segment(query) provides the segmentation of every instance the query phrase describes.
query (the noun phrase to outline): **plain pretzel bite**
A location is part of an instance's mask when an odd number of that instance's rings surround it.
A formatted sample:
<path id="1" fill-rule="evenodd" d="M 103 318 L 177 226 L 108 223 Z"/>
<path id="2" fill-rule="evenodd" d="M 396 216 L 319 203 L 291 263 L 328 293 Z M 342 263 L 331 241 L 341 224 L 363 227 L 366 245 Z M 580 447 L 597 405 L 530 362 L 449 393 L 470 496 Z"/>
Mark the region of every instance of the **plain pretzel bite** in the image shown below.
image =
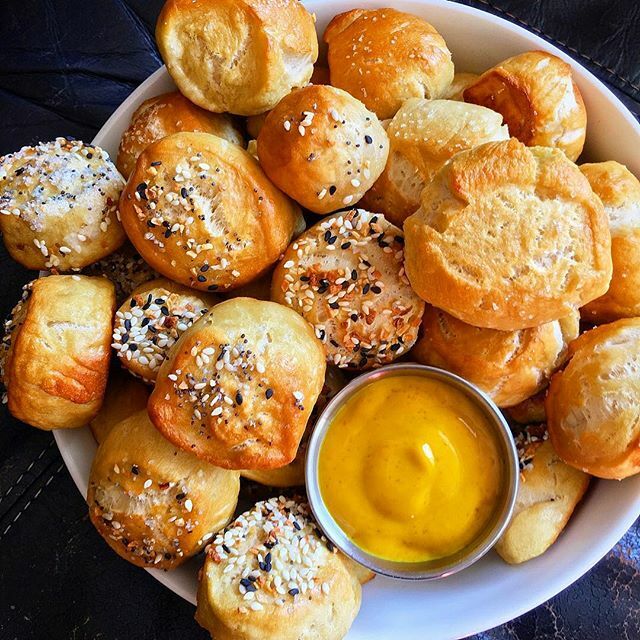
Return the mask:
<path id="1" fill-rule="evenodd" d="M 268 115 L 257 139 L 257 151 L 260 163 L 268 177 L 282 190 L 303 206 L 316 213 L 327 213 L 356 203 L 373 184 L 383 170 L 387 160 L 389 145 L 387 136 L 375 114 L 367 110 L 360 101 L 340 89 L 324 85 L 309 85 L 286 96 Z"/>
<path id="2" fill-rule="evenodd" d="M 597 477 L 613 479 L 623 479 L 640 471 L 640 336 L 640 318 L 619 320 L 588 331 L 572 342 L 569 348 L 570 361 L 564 369 L 553 376 L 545 402 L 549 434 L 555 450 L 566 463 Z"/>
<path id="3" fill-rule="evenodd" d="M 103 278 L 72 275 L 53 275 L 35 280 L 26 288 L 22 299 L 14 309 L 10 320 L 5 325 L 6 337 L 3 341 L 1 358 L 3 381 L 7 391 L 8 410 L 18 419 L 40 429 L 77 428 L 86 425 L 98 412 L 102 404 L 109 368 L 110 352 L 109 348 L 115 304 L 114 284 Z"/>
<path id="4" fill-rule="evenodd" d="M 325 367 L 323 350 L 311 327 L 296 313 L 278 304 L 246 298 L 235 298 L 218 304 L 182 335 L 161 367 L 148 406 L 152 421 L 162 434 L 177 446 L 225 469 L 267 469 L 285 466 L 294 459 L 310 414 L 323 386 Z"/>
<path id="5" fill-rule="evenodd" d="M 564 463 L 553 449 L 552 443 L 548 440 L 544 425 L 532 425 L 516 435 L 515 440 L 519 456 L 520 468 L 520 481 L 512 520 L 495 546 L 496 551 L 508 564 L 519 564 L 542 554 L 554 543 L 567 524 L 575 508 L 584 495 L 590 483 L 589 475 Z"/>
<path id="6" fill-rule="evenodd" d="M 640 316 L 640 182 L 625 166 L 613 161 L 581 165 L 580 169 L 589 181 L 594 191 L 601 199 L 609 219 L 609 225 L 612 237 L 611 246 L 613 266 L 613 274 L 608 291 L 602 296 L 584 306 L 581 311 L 584 320 L 594 323 L 610 322 L 621 318 Z"/>
<path id="7" fill-rule="evenodd" d="M 240 115 L 255 115 L 270 109 L 294 88 L 306 85 L 310 78 L 318 55 L 318 42 L 313 17 L 298 0 L 167 0 L 159 16 L 156 28 L 156 42 L 169 73 L 182 93 L 194 103 L 207 110 L 220 113 L 227 112 Z"/>
<path id="8" fill-rule="evenodd" d="M 532 396 L 546 386 L 552 373 L 566 361 L 568 344 L 579 335 L 579 315 L 576 309 L 567 317 L 532 328 L 513 331 L 503 331 L 474 327 L 461 321 L 441 310 L 428 306 L 423 317 L 422 334 L 411 353 L 412 357 L 422 364 L 440 367 L 463 377 L 479 387 L 489 395 L 499 407 L 509 407 L 517 404 Z"/>
<path id="9" fill-rule="evenodd" d="M 443 38 L 433 26 L 421 18 L 389 8 L 376 9 L 355 9 L 335 16 L 326 28 L 323 38 L 328 46 L 328 60 L 331 84 L 347 91 L 360 100 L 381 119 L 390 118 L 395 114 L 405 100 L 416 97 L 433 99 L 441 97 L 453 79 L 454 67 L 449 50 Z"/>
<path id="10" fill-rule="evenodd" d="M 141 255 L 151 267 L 169 279 L 203 291 L 225 290 L 239 287 L 258 277 L 277 261 L 300 225 L 301 215 L 299 208 L 273 186 L 253 157 L 236 145 L 210 134 L 182 132 L 166 137 L 147 147 L 140 156 L 120 200 L 121 218 L 128 236 Z"/>
<path id="11" fill-rule="evenodd" d="M 406 101 L 389 123 L 386 129 L 390 145 L 389 156 L 383 172 L 361 201 L 362 206 L 370 210 L 382 213 L 394 224 L 401 226 L 406 218 L 418 209 L 422 190 L 440 168 L 454 155 L 460 151 L 472 148 L 486 142 L 509 139 L 509 133 L 499 114 L 486 108 L 448 100 L 430 100 L 414 98 Z"/>
<path id="12" fill-rule="evenodd" d="M 405 221 L 406 270 L 413 289 L 426 301 L 471 325 L 502 330 L 514 330 L 537 326 L 571 314 L 573 310 L 600 296 L 607 290 L 612 272 L 610 232 L 602 203 L 576 165 L 557 149 L 529 147 L 512 138 L 507 141 L 484 144 L 455 155 L 423 190 L 420 209 Z"/>
<path id="13" fill-rule="evenodd" d="M 123 134 L 120 142 L 116 164 L 122 174 L 127 179 L 135 167 L 138 156 L 150 144 L 162 138 L 172 134 L 185 131 L 209 133 L 223 138 L 232 143 L 242 146 L 244 142 L 243 137 L 232 117 L 227 114 L 212 113 L 203 109 L 192 103 L 180 93 L 176 91 L 159 95 L 144 101 L 133 113 L 130 124 Z"/>
<path id="14" fill-rule="evenodd" d="M 237 472 L 220 469 L 172 446 L 151 424 L 147 413 L 144 409 L 115 424 L 98 448 L 90 472 L 87 500 L 91 522 L 110 547 L 121 557 L 137 566 L 161 569 L 173 569 L 200 551 L 209 539 L 229 522 L 236 508 L 240 485 Z"/>
<path id="15" fill-rule="evenodd" d="M 424 303 L 411 288 L 404 272 L 404 237 L 401 230 L 387 221 L 382 215 L 355 208 L 324 219 L 306 231 L 290 245 L 274 273 L 272 288 L 272 299 L 296 311 L 314 327 L 315 334 L 322 342 L 328 362 L 341 368 L 366 369 L 389 363 L 407 352 L 417 339 Z"/>
<path id="16" fill-rule="evenodd" d="M 541 146 L 556 147 L 564 151 L 568 158 L 575 161 L 583 150 L 586 134 L 587 116 L 581 93 L 572 78 L 570 65 L 550 53 L 539 51 L 531 51 L 509 58 L 484 73 L 463 91 L 464 100 L 490 108 L 500 113 L 509 128 L 510 134 L 529 146 Z"/>
<path id="17" fill-rule="evenodd" d="M 25 147 L 16 152 L 0 157 L 0 227 L 6 248 L 13 259 L 29 269 L 37 270 L 76 271 L 108 255 L 122 245 L 126 237 L 117 214 L 117 204 L 125 183 L 106 151 L 98 147 L 60 137 L 53 141 Z"/>

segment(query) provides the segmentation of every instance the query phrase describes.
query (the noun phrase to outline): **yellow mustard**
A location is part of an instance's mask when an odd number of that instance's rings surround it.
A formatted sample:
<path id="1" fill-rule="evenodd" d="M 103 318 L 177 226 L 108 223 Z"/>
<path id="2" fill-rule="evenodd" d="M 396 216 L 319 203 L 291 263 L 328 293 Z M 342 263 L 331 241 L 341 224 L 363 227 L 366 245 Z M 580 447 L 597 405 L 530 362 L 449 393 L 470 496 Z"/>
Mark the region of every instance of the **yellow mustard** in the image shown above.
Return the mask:
<path id="1" fill-rule="evenodd" d="M 462 392 L 444 382 L 419 376 L 408 375 L 382 378 L 361 389 L 346 401 L 330 424 L 320 451 L 318 477 L 321 494 L 329 511 L 346 534 L 362 549 L 381 558 L 403 562 L 415 562 L 447 557 L 462 550 L 475 540 L 493 519 L 501 490 L 504 471 L 493 429 L 483 411 Z"/>

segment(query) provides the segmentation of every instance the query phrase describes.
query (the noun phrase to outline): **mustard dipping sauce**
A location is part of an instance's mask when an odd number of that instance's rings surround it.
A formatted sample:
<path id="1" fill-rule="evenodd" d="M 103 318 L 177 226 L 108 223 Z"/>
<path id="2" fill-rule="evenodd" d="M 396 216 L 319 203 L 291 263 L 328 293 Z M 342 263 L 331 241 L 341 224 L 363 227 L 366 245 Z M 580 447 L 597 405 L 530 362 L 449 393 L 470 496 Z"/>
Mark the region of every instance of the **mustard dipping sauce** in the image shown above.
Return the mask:
<path id="1" fill-rule="evenodd" d="M 359 390 L 345 402 L 329 425 L 319 453 L 318 478 L 320 492 L 327 508 L 339 526 L 355 544 L 365 551 L 378 557 L 399 562 L 422 562 L 454 555 L 472 543 L 494 519 L 502 492 L 505 475 L 496 434 L 487 416 L 465 393 L 441 381 L 414 375 L 384 377 Z"/>

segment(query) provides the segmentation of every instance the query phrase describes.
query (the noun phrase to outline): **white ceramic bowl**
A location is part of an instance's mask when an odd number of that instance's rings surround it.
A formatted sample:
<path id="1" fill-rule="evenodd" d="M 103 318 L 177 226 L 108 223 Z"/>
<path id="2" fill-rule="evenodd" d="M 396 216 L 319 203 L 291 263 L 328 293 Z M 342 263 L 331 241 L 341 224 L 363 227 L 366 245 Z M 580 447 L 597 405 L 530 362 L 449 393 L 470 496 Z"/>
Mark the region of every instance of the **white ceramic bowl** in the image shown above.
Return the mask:
<path id="1" fill-rule="evenodd" d="M 622 482 L 596 481 L 558 541 L 546 554 L 521 566 L 512 567 L 505 564 L 492 552 L 469 569 L 448 578 L 428 583 L 402 582 L 379 576 L 364 588 L 362 608 L 348 636 L 350 640 L 402 638 L 406 640 L 440 640 L 462 637 L 488 629 L 524 613 L 558 593 L 586 572 L 613 547 L 640 514 L 640 475 Z M 475 9 L 441 0 L 395 0 L 391 3 L 372 0 L 311 0 L 305 3 L 316 14 L 319 34 L 334 15 L 355 7 L 392 5 L 397 9 L 423 16 L 443 34 L 452 52 L 457 70 L 480 72 L 511 55 L 534 49 L 552 52 L 570 63 L 586 104 L 589 122 L 586 149 L 581 161 L 616 160 L 626 164 L 636 175 L 640 175 L 640 126 L 619 100 L 599 81 L 575 61 L 537 36 L 502 19 Z M 145 99 L 175 88 L 163 67 L 145 81 L 120 107 L 99 132 L 94 141 L 115 156 L 120 136 L 135 108 Z M 55 437 L 68 469 L 82 494 L 86 495 L 89 470 L 96 447 L 89 429 L 57 431 Z M 170 573 L 149 570 L 153 576 L 183 598 L 195 603 L 198 561 L 193 561 Z"/>

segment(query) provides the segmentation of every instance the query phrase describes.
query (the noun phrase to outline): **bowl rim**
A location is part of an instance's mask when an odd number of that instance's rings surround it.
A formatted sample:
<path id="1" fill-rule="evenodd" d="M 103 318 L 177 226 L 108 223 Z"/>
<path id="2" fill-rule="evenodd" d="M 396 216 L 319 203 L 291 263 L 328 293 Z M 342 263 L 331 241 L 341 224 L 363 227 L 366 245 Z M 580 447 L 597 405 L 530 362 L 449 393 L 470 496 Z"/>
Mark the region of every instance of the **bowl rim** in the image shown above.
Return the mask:
<path id="1" fill-rule="evenodd" d="M 519 459 L 513 435 L 503 414 L 487 394 L 466 379 L 443 369 L 414 362 L 401 362 L 387 365 L 362 373 L 352 380 L 335 395 L 323 410 L 316 421 L 307 447 L 305 463 L 305 482 L 308 501 L 315 518 L 326 537 L 341 551 L 353 560 L 380 575 L 403 580 L 437 580 L 454 574 L 467 568 L 476 562 L 493 548 L 509 524 L 514 511 L 519 483 Z M 351 540 L 333 517 L 322 496 L 319 484 L 319 461 L 323 443 L 337 413 L 353 395 L 374 385 L 383 378 L 417 376 L 440 381 L 460 391 L 481 409 L 491 426 L 501 449 L 501 454 L 506 454 L 504 461 L 505 474 L 503 491 L 492 520 L 464 550 L 450 556 L 449 562 L 436 562 L 437 566 L 430 567 L 431 562 L 406 563 L 382 559 L 364 550 Z"/>

